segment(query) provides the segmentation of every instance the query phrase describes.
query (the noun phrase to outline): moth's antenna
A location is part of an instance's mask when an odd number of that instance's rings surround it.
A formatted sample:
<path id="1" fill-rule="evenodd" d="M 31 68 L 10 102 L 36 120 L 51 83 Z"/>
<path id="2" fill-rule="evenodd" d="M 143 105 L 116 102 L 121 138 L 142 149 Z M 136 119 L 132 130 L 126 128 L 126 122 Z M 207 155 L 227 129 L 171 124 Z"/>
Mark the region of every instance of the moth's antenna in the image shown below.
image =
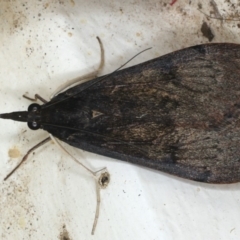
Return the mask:
<path id="1" fill-rule="evenodd" d="M 87 81 L 97 77 L 98 73 L 101 72 L 105 62 L 105 58 L 103 45 L 100 38 L 98 37 L 96 37 L 98 41 L 100 48 L 100 54 L 101 52 L 100 58 L 100 62 L 98 67 L 97 70 L 92 73 L 89 74 L 89 73 L 83 76 L 72 79 L 63 84 L 53 92 L 50 98 L 51 99 L 63 91 L 71 87 L 72 87 L 77 84 L 83 83 Z"/>
<path id="2" fill-rule="evenodd" d="M 100 82 L 114 74 L 114 73 L 118 71 L 126 65 L 135 58 L 139 55 L 146 51 L 150 50 L 151 48 L 152 47 L 145 49 L 138 53 L 134 56 L 131 58 L 126 62 L 114 71 L 111 73 L 99 78 L 99 79 L 88 86 L 80 91 L 63 99 L 56 102 L 51 103 L 53 104 L 48 104 L 47 106 L 43 106 L 43 108 L 47 108 L 51 106 L 55 105 L 64 101 L 82 92 L 96 84 Z"/>

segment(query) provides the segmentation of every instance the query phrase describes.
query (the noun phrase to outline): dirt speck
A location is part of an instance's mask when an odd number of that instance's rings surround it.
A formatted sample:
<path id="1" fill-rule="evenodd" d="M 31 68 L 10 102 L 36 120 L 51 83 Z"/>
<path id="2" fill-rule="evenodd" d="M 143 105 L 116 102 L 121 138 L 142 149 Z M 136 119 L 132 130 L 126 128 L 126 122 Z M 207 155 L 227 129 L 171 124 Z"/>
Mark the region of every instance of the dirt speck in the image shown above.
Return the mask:
<path id="1" fill-rule="evenodd" d="M 8 154 L 9 157 L 12 158 L 18 158 L 20 155 L 21 154 L 18 148 L 16 147 L 9 149 Z"/>
<path id="2" fill-rule="evenodd" d="M 47 9 L 49 7 L 49 3 L 45 3 L 47 4 L 44 4 L 44 8 Z"/>
<path id="3" fill-rule="evenodd" d="M 62 227 L 59 237 L 60 240 L 71 240 L 71 239 L 68 232 L 66 228 L 66 227 L 65 223 Z"/>
<path id="4" fill-rule="evenodd" d="M 13 25 L 16 29 L 18 26 L 18 19 L 14 19 L 16 20 L 13 20 Z"/>
<path id="5" fill-rule="evenodd" d="M 71 4 L 74 6 L 75 5 L 75 1 L 74 0 L 70 0 Z"/>
<path id="6" fill-rule="evenodd" d="M 86 24 L 87 22 L 87 20 L 85 19 L 81 19 L 80 22 L 82 24 Z"/>
<path id="7" fill-rule="evenodd" d="M 142 36 L 142 33 L 141 32 L 137 32 L 136 35 L 138 37 Z"/>
<path id="8" fill-rule="evenodd" d="M 206 37 L 209 41 L 210 42 L 213 40 L 214 36 L 214 34 L 213 34 L 211 29 L 206 22 L 203 22 L 201 29 L 201 31 L 204 37 Z"/>
<path id="9" fill-rule="evenodd" d="M 4 24 L 3 26 L 6 31 L 11 33 L 12 34 L 19 31 L 20 30 L 25 26 L 28 24 L 28 19 L 26 14 L 22 11 L 21 6 L 18 2 L 19 1 L 1 1 L 1 18 L 4 19 Z"/>
<path id="10" fill-rule="evenodd" d="M 26 226 L 26 221 L 24 217 L 22 215 L 18 220 L 18 224 L 23 230 Z"/>
<path id="11" fill-rule="evenodd" d="M 11 232 L 15 232 L 20 230 L 25 232 L 29 236 L 33 234 L 36 230 L 31 226 L 29 226 L 29 222 L 36 217 L 36 209 L 34 205 L 30 200 L 29 195 L 30 194 L 29 189 L 29 185 L 32 179 L 30 177 L 26 176 L 23 173 L 18 175 L 18 182 L 14 180 L 10 179 L 2 184 L 1 188 L 0 209 L 1 217 L 4 221 L 1 222 L 1 226 L 2 234 L 1 236 L 9 234 Z M 7 238 L 2 237 L 1 239 L 13 239 L 5 237 Z"/>
<path id="12" fill-rule="evenodd" d="M 71 37 L 72 37 L 73 34 L 70 32 L 68 32 L 68 36 Z"/>

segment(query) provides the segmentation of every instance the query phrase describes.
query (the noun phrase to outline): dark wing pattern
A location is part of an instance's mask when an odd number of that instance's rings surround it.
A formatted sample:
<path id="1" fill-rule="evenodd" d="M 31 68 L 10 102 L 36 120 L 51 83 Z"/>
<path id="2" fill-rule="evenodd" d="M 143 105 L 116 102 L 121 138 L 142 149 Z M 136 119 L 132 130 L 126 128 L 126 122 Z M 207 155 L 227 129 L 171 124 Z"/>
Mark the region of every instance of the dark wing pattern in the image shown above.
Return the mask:
<path id="1" fill-rule="evenodd" d="M 117 72 L 102 81 L 91 86 L 98 78 L 72 88 L 60 94 L 42 106 L 42 120 L 43 128 L 61 140 L 73 146 L 92 152 L 148 167 L 189 179 L 211 183 L 230 183 L 240 181 L 240 45 L 232 44 L 207 44 L 184 49 Z"/>

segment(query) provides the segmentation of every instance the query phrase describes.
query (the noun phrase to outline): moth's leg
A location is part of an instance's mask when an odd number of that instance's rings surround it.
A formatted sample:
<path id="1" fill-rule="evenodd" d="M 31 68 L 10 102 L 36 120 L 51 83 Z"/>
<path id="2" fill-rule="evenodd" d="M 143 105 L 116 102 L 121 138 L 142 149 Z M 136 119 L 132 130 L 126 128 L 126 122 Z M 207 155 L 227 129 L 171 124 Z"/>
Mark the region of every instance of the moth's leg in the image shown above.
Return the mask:
<path id="1" fill-rule="evenodd" d="M 98 171 L 95 172 L 90 169 L 80 162 L 69 152 L 63 147 L 57 139 L 50 134 L 49 136 L 59 148 L 71 157 L 74 161 L 75 162 L 80 165 L 95 177 L 97 172 L 100 172 Z"/>
<path id="2" fill-rule="evenodd" d="M 98 179 L 98 183 L 101 188 L 104 189 L 107 187 L 110 181 L 110 175 L 106 170 L 105 172 L 101 173 L 100 177 Z"/>
<path id="3" fill-rule="evenodd" d="M 94 221 L 91 234 L 94 235 L 98 220 L 99 216 L 100 208 L 101 199 L 100 194 L 101 187 L 103 189 L 107 187 L 107 186 L 110 181 L 110 176 L 108 172 L 103 172 L 98 179 L 96 177 L 96 187 L 97 199 L 95 215 Z"/>
<path id="4" fill-rule="evenodd" d="M 92 229 L 91 234 L 94 235 L 98 220 L 99 216 L 100 208 L 101 199 L 100 194 L 100 190 L 101 190 L 97 180 L 96 181 L 96 188 L 97 200 L 96 207 L 95 216 Z"/>
<path id="5" fill-rule="evenodd" d="M 4 181 L 6 181 L 18 168 L 22 165 L 24 161 L 26 161 L 30 153 L 31 153 L 36 149 L 43 145 L 51 140 L 51 138 L 49 137 L 45 139 L 37 144 L 29 150 L 28 151 L 24 156 L 18 165 L 4 178 Z"/>
<path id="6" fill-rule="evenodd" d="M 87 167 L 83 164 L 71 154 L 65 149 L 57 139 L 50 134 L 51 135 L 49 135 L 51 139 L 55 142 L 58 147 L 72 158 L 77 164 L 81 165 L 81 166 L 95 177 L 97 173 L 102 171 L 107 169 L 105 168 L 103 168 L 97 171 L 93 171 Z"/>
<path id="7" fill-rule="evenodd" d="M 48 101 L 43 98 L 38 94 L 35 94 L 34 98 L 32 98 L 28 97 L 25 93 L 23 96 L 23 97 L 31 101 L 36 102 L 38 100 L 42 101 L 43 103 L 47 103 Z"/>
<path id="8" fill-rule="evenodd" d="M 97 37 L 97 39 L 99 43 L 101 52 L 101 56 L 100 63 L 98 67 L 98 69 L 91 73 L 84 75 L 83 76 L 72 79 L 63 84 L 51 95 L 50 99 L 52 99 L 52 98 L 68 88 L 74 86 L 74 85 L 82 83 L 94 78 L 97 77 L 97 76 L 102 69 L 104 65 L 105 59 L 104 54 L 104 50 L 103 45 L 99 37 Z"/>
<path id="9" fill-rule="evenodd" d="M 100 205 L 101 202 L 100 193 L 101 188 L 106 188 L 110 180 L 110 176 L 105 167 L 97 171 L 93 171 L 80 162 L 62 146 L 58 140 L 51 135 L 50 134 L 51 139 L 56 143 L 59 148 L 69 155 L 76 163 L 80 165 L 90 173 L 92 174 L 95 180 L 96 186 L 96 191 L 97 199 L 95 216 L 91 234 L 93 235 L 95 231 L 97 223 L 99 217 Z M 99 178 L 95 175 L 98 175 L 96 174 L 103 171 L 104 170 L 106 171 L 102 173 Z"/>

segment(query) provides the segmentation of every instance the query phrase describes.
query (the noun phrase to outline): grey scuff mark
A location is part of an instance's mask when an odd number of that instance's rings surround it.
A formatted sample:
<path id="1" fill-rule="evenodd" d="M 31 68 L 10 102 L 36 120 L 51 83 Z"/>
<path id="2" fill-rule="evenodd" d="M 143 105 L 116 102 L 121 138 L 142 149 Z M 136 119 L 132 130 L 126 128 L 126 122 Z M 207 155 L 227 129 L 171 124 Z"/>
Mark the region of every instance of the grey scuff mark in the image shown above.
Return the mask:
<path id="1" fill-rule="evenodd" d="M 211 5 L 213 9 L 213 13 L 216 18 L 224 20 L 223 19 L 223 18 L 219 11 L 218 7 L 215 1 L 213 0 L 211 0 L 210 2 L 210 6 Z"/>

